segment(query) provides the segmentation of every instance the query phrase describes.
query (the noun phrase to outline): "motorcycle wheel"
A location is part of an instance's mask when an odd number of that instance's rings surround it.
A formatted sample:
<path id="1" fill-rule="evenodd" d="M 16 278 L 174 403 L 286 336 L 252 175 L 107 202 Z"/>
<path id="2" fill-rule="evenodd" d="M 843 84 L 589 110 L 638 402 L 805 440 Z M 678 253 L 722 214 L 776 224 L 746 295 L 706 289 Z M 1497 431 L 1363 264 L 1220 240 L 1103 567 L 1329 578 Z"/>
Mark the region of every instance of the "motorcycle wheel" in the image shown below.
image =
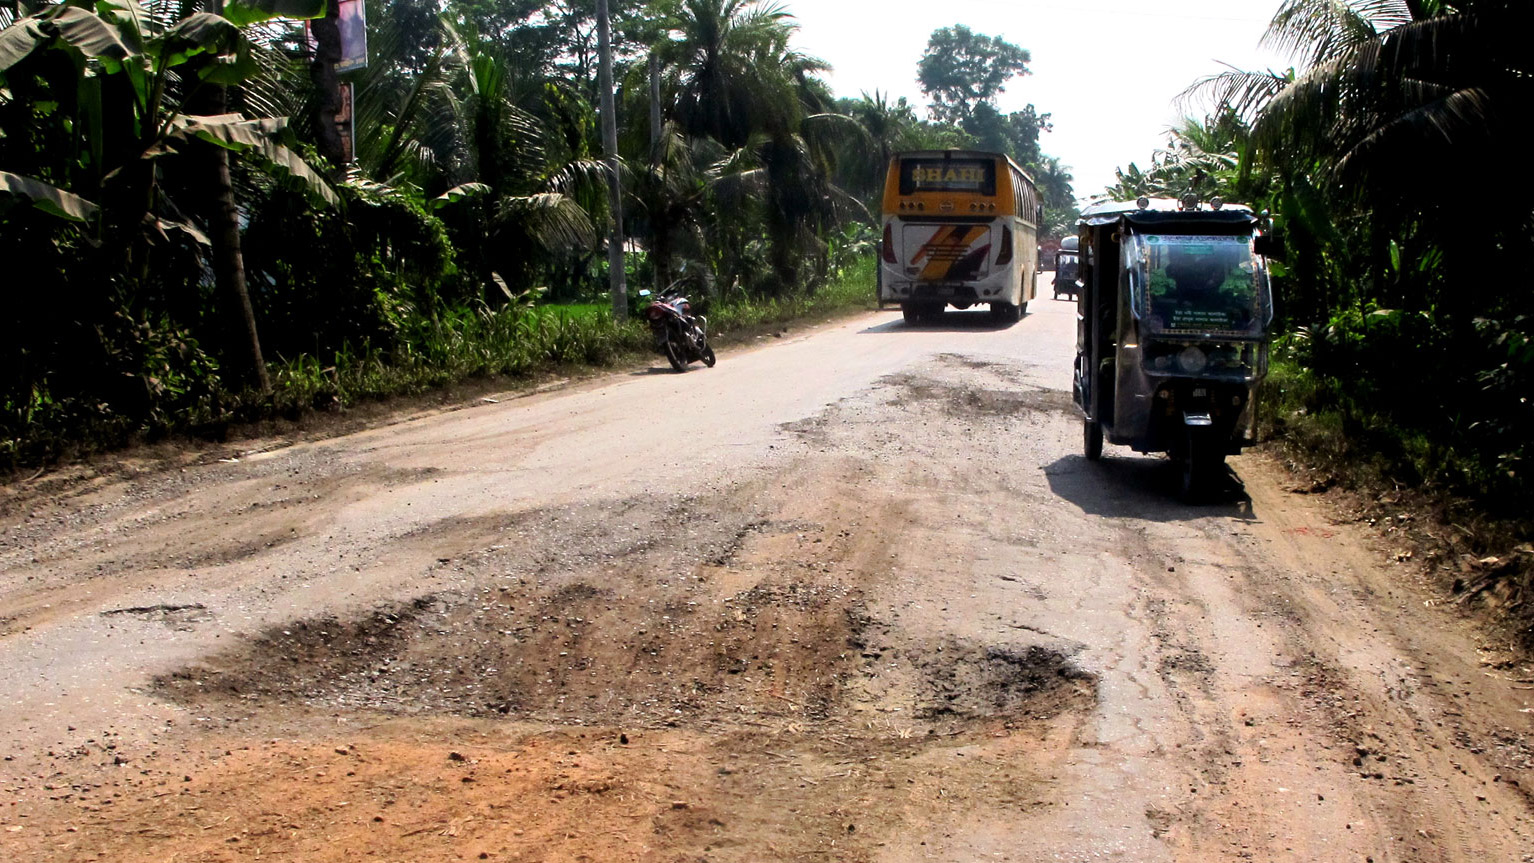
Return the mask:
<path id="1" fill-rule="evenodd" d="M 687 366 L 687 362 L 683 356 L 681 347 L 673 337 L 669 335 L 664 344 L 664 352 L 672 368 L 677 372 L 684 372 Z"/>
<path id="2" fill-rule="evenodd" d="M 716 356 L 712 348 L 705 344 L 700 354 L 700 358 L 706 367 L 713 367 L 716 363 Z"/>

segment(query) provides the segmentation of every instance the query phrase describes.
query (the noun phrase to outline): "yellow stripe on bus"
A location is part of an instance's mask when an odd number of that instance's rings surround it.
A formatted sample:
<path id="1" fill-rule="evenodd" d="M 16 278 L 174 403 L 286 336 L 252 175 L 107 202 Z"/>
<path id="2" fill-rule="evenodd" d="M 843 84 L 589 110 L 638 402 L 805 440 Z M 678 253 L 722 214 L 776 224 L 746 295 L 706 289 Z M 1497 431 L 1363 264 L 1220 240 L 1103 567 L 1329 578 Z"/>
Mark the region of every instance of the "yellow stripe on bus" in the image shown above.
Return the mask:
<path id="1" fill-rule="evenodd" d="M 939 229 L 929 241 L 921 246 L 911 260 L 911 265 L 916 265 L 926 258 L 927 262 L 918 278 L 924 280 L 941 280 L 947 277 L 954 264 L 964 256 L 973 242 L 986 232 L 986 226 L 952 226 Z"/>

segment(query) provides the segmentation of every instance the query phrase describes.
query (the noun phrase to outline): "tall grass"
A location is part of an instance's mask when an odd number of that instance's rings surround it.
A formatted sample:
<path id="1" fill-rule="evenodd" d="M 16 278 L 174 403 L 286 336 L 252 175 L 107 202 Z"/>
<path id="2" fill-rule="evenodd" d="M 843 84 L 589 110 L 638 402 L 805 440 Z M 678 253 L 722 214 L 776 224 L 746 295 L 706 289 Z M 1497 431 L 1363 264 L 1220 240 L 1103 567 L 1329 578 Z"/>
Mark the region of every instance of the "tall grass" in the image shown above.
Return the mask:
<path id="1" fill-rule="evenodd" d="M 507 306 L 501 309 L 458 310 L 421 324 L 393 353 L 363 345 L 344 349 L 323 362 L 305 355 L 275 364 L 274 380 L 277 410 L 290 414 L 303 409 L 420 392 L 469 379 L 492 376 L 525 378 L 557 369 L 606 367 L 649 350 L 650 338 L 645 323 L 635 315 L 620 325 L 606 306 L 592 303 L 571 306 Z M 712 337 L 729 334 L 873 306 L 873 259 L 860 259 L 820 290 L 773 298 L 758 298 L 742 293 L 706 302 Z"/>
<path id="2" fill-rule="evenodd" d="M 824 286 L 813 292 L 796 292 L 782 297 L 754 298 L 742 292 L 721 299 L 709 308 L 710 329 L 725 333 L 820 317 L 854 309 L 870 309 L 876 306 L 875 287 L 876 258 L 869 255 L 858 258 Z"/>

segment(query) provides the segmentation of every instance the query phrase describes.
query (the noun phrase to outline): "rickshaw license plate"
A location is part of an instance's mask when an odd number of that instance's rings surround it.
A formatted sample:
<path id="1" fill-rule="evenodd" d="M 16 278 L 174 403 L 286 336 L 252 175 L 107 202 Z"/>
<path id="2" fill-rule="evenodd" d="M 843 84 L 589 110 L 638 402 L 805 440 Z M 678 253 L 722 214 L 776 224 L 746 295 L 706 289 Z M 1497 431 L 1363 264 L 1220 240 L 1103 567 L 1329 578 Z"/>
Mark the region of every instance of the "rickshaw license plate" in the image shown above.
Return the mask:
<path id="1" fill-rule="evenodd" d="M 1208 397 L 1207 389 L 1203 388 L 1194 388 L 1191 393 L 1192 397 L 1197 398 Z"/>

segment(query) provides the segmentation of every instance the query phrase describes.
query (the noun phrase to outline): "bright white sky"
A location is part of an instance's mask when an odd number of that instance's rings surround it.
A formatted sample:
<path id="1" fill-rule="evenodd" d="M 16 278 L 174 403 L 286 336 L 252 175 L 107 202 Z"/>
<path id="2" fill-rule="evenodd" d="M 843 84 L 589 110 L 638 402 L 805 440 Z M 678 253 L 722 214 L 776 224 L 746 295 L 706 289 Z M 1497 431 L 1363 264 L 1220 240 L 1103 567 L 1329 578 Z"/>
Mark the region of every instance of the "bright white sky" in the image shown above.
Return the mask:
<path id="1" fill-rule="evenodd" d="M 1288 60 L 1258 48 L 1258 41 L 1282 0 L 880 0 L 779 0 L 801 27 L 792 43 L 802 52 L 826 61 L 835 68 L 826 77 L 837 96 L 853 97 L 880 89 L 894 99 L 905 95 L 924 117 L 926 101 L 916 80 L 917 64 L 934 29 L 961 23 L 984 35 L 999 36 L 1031 52 L 1031 74 L 1012 81 L 998 101 L 1002 111 L 1016 110 L 1029 103 L 1053 116 L 1054 131 L 1041 136 L 1042 149 L 1071 168 L 1078 198 L 1090 198 L 1114 181 L 1114 169 L 1133 161 L 1145 168 L 1154 149 L 1165 146 L 1165 131 L 1181 114 L 1172 101 L 1197 79 L 1223 70 L 1222 62 L 1246 69 L 1288 68 Z"/>

